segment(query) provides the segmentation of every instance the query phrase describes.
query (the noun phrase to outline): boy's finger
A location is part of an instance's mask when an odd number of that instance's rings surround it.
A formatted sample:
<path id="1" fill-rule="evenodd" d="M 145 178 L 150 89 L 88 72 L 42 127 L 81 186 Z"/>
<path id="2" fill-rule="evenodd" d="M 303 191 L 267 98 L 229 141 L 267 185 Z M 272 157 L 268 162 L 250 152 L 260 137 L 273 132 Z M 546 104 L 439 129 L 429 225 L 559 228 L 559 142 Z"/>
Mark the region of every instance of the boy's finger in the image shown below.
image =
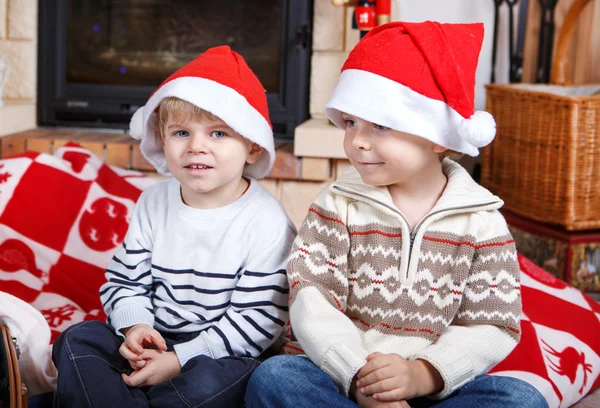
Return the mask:
<path id="1" fill-rule="evenodd" d="M 132 382 L 131 376 L 128 375 L 124 373 L 122 373 L 121 376 L 123 381 L 127 386 L 132 387 L 133 387 Z M 134 373 L 136 372 L 138 371 L 134 371 Z"/>
<path id="2" fill-rule="evenodd" d="M 143 358 L 139 355 L 139 354 L 132 352 L 126 343 L 122 343 L 122 344 L 119 349 L 121 356 L 130 361 L 139 360 Z"/>
<path id="3" fill-rule="evenodd" d="M 394 377 L 394 372 L 388 368 L 390 367 L 385 367 L 375 371 L 359 379 L 356 383 L 357 387 L 367 387 L 371 385 L 375 384 L 381 381 L 389 379 Z"/>
<path id="4" fill-rule="evenodd" d="M 369 361 L 376 357 L 381 356 L 383 356 L 383 354 L 379 352 L 374 352 L 370 354 L 367 357 L 367 361 Z"/>
<path id="5" fill-rule="evenodd" d="M 146 363 L 146 360 L 135 361 L 129 360 L 130 365 L 134 370 L 138 370 L 144 367 Z"/>
<path id="6" fill-rule="evenodd" d="M 404 400 L 405 395 L 401 389 L 396 388 L 392 390 L 373 394 L 373 398 L 378 401 L 385 402 L 389 402 L 400 401 Z M 406 404 L 400 404 L 404 407 L 411 407 L 404 401 L 402 401 Z"/>
<path id="7" fill-rule="evenodd" d="M 145 367 L 140 370 L 135 371 L 130 375 L 122 374 L 122 379 L 128 386 L 133 387 L 137 387 L 145 382 L 149 378 L 151 374 L 151 370 Z"/>
<path id="8" fill-rule="evenodd" d="M 392 378 L 389 378 L 379 381 L 367 386 L 361 386 L 359 389 L 361 393 L 366 396 L 370 396 L 376 394 L 380 394 L 389 392 L 396 389 L 394 382 Z"/>
<path id="9" fill-rule="evenodd" d="M 385 359 L 385 355 L 380 355 L 382 356 L 377 356 L 373 358 L 369 361 L 361 368 L 357 374 L 359 380 L 372 372 L 384 367 L 388 366 L 390 363 L 389 359 Z"/>
<path id="10" fill-rule="evenodd" d="M 135 336 L 133 337 L 130 337 L 126 338 L 125 342 L 131 351 L 135 353 L 140 354 L 142 353 L 144 349 L 140 343 L 140 340 Z"/>
<path id="11" fill-rule="evenodd" d="M 163 337 L 159 334 L 161 333 L 155 332 L 157 333 L 149 333 L 150 336 L 153 344 L 157 346 L 160 350 L 165 351 L 167 350 L 167 346 L 165 341 Z"/>

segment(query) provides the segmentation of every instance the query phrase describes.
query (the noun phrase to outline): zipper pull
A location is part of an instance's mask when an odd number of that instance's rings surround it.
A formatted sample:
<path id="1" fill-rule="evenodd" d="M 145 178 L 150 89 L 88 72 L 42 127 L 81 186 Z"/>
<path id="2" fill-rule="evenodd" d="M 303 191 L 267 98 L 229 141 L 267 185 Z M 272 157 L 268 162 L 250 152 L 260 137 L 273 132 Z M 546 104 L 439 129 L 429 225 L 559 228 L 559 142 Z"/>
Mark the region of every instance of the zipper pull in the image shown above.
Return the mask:
<path id="1" fill-rule="evenodd" d="M 411 231 L 410 236 L 410 247 L 412 248 L 414 240 L 416 236 L 416 232 L 415 231 Z"/>

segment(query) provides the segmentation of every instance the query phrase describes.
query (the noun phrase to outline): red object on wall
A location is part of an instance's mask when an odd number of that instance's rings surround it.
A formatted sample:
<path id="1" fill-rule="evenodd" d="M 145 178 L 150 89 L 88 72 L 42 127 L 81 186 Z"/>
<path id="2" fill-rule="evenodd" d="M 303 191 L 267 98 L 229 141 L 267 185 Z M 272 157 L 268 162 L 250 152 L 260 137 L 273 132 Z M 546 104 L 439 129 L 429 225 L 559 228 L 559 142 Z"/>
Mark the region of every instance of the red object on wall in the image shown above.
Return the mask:
<path id="1" fill-rule="evenodd" d="M 366 2 L 361 5 L 357 5 L 355 8 L 355 17 L 357 25 L 359 30 L 363 31 L 367 31 L 377 26 L 376 17 L 376 7 L 371 3 Z"/>
<path id="2" fill-rule="evenodd" d="M 376 0 L 376 15 L 378 16 L 385 15 L 390 16 L 391 14 L 391 0 Z"/>

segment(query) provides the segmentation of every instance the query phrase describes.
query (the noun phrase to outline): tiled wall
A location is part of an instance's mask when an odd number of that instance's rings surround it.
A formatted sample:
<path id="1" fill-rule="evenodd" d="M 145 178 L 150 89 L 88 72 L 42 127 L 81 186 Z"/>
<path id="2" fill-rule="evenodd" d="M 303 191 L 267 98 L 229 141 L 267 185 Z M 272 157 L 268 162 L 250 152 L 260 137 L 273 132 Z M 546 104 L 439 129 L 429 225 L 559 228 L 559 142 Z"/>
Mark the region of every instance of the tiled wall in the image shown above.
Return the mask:
<path id="1" fill-rule="evenodd" d="M 37 20 L 38 5 L 37 0 L 0 0 L 0 58 L 9 65 L 8 80 L 4 90 L 4 101 L 34 101 L 36 96 L 37 48 Z"/>
<path id="2" fill-rule="evenodd" d="M 359 39 L 359 31 L 350 29 L 350 20 L 353 10 L 342 7 L 333 6 L 331 0 L 314 0 L 313 41 L 313 48 L 310 89 L 310 114 L 313 119 L 325 119 L 324 106 L 330 95 L 338 79 L 341 67 L 349 52 Z M 316 195 L 334 179 L 348 166 L 348 162 L 344 160 L 323 158 L 319 156 L 311 158 L 305 157 L 295 160 L 296 166 L 300 166 L 298 172 L 299 180 L 289 180 L 281 178 L 264 180 L 262 184 L 277 198 L 281 201 L 289 215 L 296 225 L 300 225 L 307 213 L 310 204 Z"/>

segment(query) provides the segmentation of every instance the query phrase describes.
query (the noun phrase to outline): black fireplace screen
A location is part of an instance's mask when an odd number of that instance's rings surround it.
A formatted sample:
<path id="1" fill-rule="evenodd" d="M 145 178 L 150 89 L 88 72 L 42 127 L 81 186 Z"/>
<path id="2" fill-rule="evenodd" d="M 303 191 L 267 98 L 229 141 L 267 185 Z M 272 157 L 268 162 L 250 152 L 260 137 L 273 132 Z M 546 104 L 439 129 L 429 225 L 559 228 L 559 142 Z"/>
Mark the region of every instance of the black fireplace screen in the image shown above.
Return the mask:
<path id="1" fill-rule="evenodd" d="M 68 15 L 69 25 L 67 39 L 67 82 L 91 84 L 155 86 L 163 81 L 166 77 L 209 47 L 226 44 L 242 54 L 268 91 L 277 92 L 279 85 L 280 50 L 281 44 L 281 0 L 192 1 L 185 0 L 68 0 Z"/>
<path id="2" fill-rule="evenodd" d="M 313 0 L 40 0 L 39 20 L 38 123 L 43 126 L 109 127 L 126 129 L 133 112 L 147 100 L 153 90 L 172 73 L 210 47 L 227 44 L 243 56 L 266 89 L 271 119 L 277 139 L 292 139 L 295 126 L 308 118 L 308 94 L 310 67 L 312 12 Z"/>

